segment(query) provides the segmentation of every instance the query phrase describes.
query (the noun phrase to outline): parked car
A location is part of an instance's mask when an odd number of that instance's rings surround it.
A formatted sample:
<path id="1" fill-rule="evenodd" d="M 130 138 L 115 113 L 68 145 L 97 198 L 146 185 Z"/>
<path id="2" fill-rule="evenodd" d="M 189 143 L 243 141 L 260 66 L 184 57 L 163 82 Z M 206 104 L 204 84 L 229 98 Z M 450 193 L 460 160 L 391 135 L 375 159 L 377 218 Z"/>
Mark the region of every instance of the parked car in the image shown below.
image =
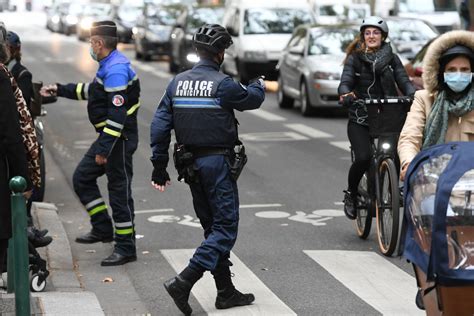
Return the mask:
<path id="1" fill-rule="evenodd" d="M 415 86 L 416 89 L 419 90 L 424 88 L 422 76 L 423 70 L 423 60 L 429 45 L 432 43 L 435 38 L 433 38 L 424 45 L 409 63 L 405 64 L 405 68 L 408 75 Z"/>
<path id="2" fill-rule="evenodd" d="M 76 30 L 77 36 L 79 40 L 87 40 L 90 36 L 90 30 L 94 22 L 111 19 L 110 18 L 112 11 L 112 5 L 105 3 L 91 3 L 85 7 L 83 12 L 79 20 Z"/>
<path id="3" fill-rule="evenodd" d="M 387 17 L 386 21 L 389 28 L 389 38 L 395 45 L 399 54 L 409 60 L 413 59 L 416 53 L 429 41 L 439 35 L 438 30 L 430 23 L 420 19 L 411 18 Z"/>
<path id="4" fill-rule="evenodd" d="M 303 25 L 296 28 L 282 55 L 277 67 L 279 72 L 277 96 L 279 107 L 284 108 L 292 108 L 295 100 L 299 100 L 301 104 L 301 113 L 306 116 L 312 113 L 315 107 L 337 107 L 339 98 L 337 90 L 342 72 L 346 48 L 359 31 L 357 26 L 341 25 L 319 26 Z"/>
<path id="5" fill-rule="evenodd" d="M 143 3 L 126 3 L 121 5 L 115 6 L 113 7 L 111 19 L 116 23 L 117 27 L 117 33 L 118 41 L 124 43 L 130 43 L 132 40 L 132 28 L 136 25 L 138 18 L 142 13 L 143 9 Z"/>
<path id="6" fill-rule="evenodd" d="M 231 35 L 234 44 L 227 49 L 223 67 L 224 72 L 239 77 L 241 81 L 245 83 L 250 79 L 260 75 L 265 75 L 268 80 L 276 79 L 277 75 L 275 67 L 282 54 L 283 49 L 290 38 L 293 31 L 299 24 L 314 23 L 315 19 L 309 3 L 305 0 L 294 0 L 290 1 L 282 0 L 266 1 L 244 0 L 236 0 L 227 4 L 223 20 L 223 24 Z"/>
<path id="7" fill-rule="evenodd" d="M 174 27 L 171 33 L 171 48 L 169 66 L 170 72 L 175 72 L 185 70 L 191 68 L 199 60 L 192 43 L 193 34 L 197 31 L 198 28 L 207 23 L 210 24 L 221 24 L 224 13 L 224 6 L 194 6 L 185 9 L 177 19 Z"/>
<path id="8" fill-rule="evenodd" d="M 142 14 L 138 19 L 136 26 L 132 29 L 135 46 L 135 55 L 136 59 L 150 60 L 153 55 L 157 55 L 161 56 L 170 54 L 170 36 L 172 28 L 176 21 L 177 16 L 183 9 L 181 5 L 172 5 L 166 6 L 147 3 L 143 8 Z"/>

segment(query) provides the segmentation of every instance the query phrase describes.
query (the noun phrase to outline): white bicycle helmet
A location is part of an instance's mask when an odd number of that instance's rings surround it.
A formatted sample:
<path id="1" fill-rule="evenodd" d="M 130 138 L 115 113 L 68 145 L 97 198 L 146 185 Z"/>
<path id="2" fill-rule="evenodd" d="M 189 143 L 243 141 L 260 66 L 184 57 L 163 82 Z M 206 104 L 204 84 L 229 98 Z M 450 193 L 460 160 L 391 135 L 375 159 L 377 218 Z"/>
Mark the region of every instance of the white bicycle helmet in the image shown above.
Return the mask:
<path id="1" fill-rule="evenodd" d="M 363 19 L 362 23 L 360 27 L 360 32 L 364 32 L 362 31 L 367 27 L 376 27 L 386 34 L 390 33 L 389 32 L 389 29 L 387 24 L 383 18 L 376 16 L 371 16 L 364 19 Z"/>

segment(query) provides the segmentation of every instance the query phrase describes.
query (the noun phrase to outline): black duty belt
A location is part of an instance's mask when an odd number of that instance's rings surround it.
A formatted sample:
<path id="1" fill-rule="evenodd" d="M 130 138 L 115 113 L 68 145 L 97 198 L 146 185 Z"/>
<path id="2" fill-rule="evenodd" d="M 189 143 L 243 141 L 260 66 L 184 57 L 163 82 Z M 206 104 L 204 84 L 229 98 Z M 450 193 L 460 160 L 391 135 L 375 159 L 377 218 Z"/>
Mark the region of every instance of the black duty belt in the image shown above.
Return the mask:
<path id="1" fill-rule="evenodd" d="M 206 147 L 203 147 L 199 148 L 195 148 L 191 150 L 192 153 L 194 158 L 196 158 L 213 155 L 229 155 L 231 151 L 229 148 L 224 148 Z"/>

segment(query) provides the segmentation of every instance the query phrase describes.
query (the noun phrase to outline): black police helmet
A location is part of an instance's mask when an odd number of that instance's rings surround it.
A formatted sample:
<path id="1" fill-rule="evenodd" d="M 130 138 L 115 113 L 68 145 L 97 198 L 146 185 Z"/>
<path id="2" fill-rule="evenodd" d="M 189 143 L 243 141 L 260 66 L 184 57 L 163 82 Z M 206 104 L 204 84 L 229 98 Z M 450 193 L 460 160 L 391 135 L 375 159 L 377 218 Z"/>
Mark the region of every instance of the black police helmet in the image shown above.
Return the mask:
<path id="1" fill-rule="evenodd" d="M 205 24 L 197 30 L 193 37 L 193 44 L 196 48 L 203 49 L 209 51 L 213 53 L 217 53 L 226 49 L 230 47 L 233 43 L 230 35 L 225 28 L 217 24 Z"/>
<path id="2" fill-rule="evenodd" d="M 9 31 L 7 33 L 6 42 L 11 46 L 16 47 L 20 47 L 21 45 L 20 37 L 15 32 Z"/>
<path id="3" fill-rule="evenodd" d="M 471 62 L 471 64 L 474 60 L 474 52 L 469 48 L 463 45 L 459 44 L 457 44 L 448 49 L 440 56 L 440 61 L 439 59 L 440 64 L 445 65 L 450 61 L 456 57 L 459 56 L 464 56 L 468 58 Z"/>

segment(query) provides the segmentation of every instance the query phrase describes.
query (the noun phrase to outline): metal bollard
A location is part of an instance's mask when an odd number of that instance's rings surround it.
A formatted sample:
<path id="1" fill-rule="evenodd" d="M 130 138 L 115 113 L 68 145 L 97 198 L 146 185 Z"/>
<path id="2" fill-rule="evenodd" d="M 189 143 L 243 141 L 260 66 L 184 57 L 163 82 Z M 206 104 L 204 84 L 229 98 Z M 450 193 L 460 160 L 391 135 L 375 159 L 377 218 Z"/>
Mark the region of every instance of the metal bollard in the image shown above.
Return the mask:
<path id="1" fill-rule="evenodd" d="M 28 185 L 23 177 L 17 176 L 10 180 L 9 185 L 13 193 L 11 197 L 12 221 L 12 238 L 13 250 L 9 252 L 9 258 L 13 257 L 13 278 L 10 273 L 12 265 L 8 266 L 9 281 L 13 280 L 13 287 L 15 294 L 15 307 L 17 316 L 30 316 L 30 298 L 29 275 L 29 259 L 28 248 L 27 231 L 26 204 L 25 199 L 22 194 Z"/>

